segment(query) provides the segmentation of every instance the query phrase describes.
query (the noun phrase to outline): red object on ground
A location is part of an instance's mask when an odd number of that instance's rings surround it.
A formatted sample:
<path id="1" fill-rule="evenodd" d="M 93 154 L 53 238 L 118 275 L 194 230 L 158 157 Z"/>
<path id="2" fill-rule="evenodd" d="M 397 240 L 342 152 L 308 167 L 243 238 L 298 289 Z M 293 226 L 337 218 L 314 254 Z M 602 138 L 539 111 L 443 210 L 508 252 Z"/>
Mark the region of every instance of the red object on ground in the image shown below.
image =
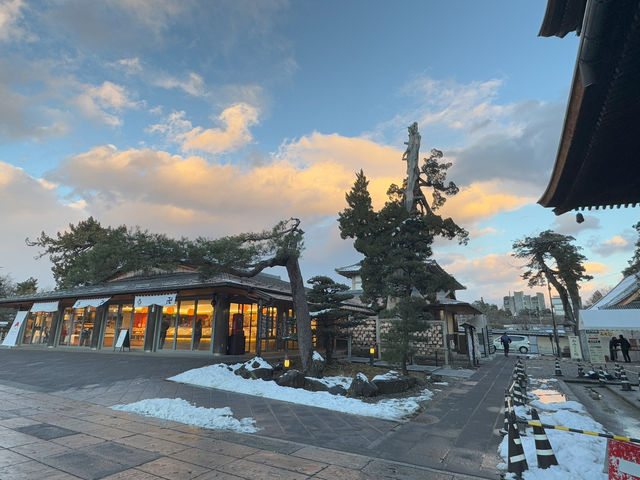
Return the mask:
<path id="1" fill-rule="evenodd" d="M 609 439 L 607 446 L 608 452 L 609 480 L 640 480 L 640 445 L 627 442 Z"/>

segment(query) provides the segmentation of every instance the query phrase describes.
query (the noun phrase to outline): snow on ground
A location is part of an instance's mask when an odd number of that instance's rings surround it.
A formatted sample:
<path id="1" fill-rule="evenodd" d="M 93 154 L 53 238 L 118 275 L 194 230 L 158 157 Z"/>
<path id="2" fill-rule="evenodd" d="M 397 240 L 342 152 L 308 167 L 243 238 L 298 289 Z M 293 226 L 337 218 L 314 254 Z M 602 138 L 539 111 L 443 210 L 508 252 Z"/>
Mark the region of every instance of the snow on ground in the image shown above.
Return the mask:
<path id="1" fill-rule="evenodd" d="M 609 476 L 603 472 L 607 439 L 598 437 L 551 429 L 544 429 L 559 464 L 545 469 L 538 469 L 537 464 L 535 444 L 532 427 L 528 427 L 526 436 L 521 435 L 521 439 L 529 469 L 523 473 L 523 480 L 606 480 Z M 601 433 L 605 433 L 603 426 L 589 417 L 581 403 L 573 401 L 545 404 L 537 400 L 529 402 L 538 412 L 542 423 L 555 425 Z M 505 436 L 498 449 L 500 455 L 505 461 L 499 467 L 506 470 L 507 466 L 508 442 L 508 436 Z M 526 415 L 527 407 L 515 407 L 516 415 L 530 420 L 532 416 Z M 515 478 L 514 474 L 507 474 L 506 478 L 511 479 Z"/>
<path id="2" fill-rule="evenodd" d="M 322 378 L 312 378 L 315 380 L 320 382 L 324 384 L 329 388 L 333 386 L 339 385 L 347 389 L 350 387 L 353 379 L 351 377 L 341 376 L 327 376 Z"/>
<path id="3" fill-rule="evenodd" d="M 212 408 L 198 407 L 182 399 L 156 398 L 141 401 L 126 405 L 116 405 L 110 408 L 116 410 L 125 411 L 152 417 L 164 419 L 195 426 L 211 429 L 233 431 L 241 433 L 254 433 L 259 430 L 255 425 L 255 420 L 251 418 L 235 419 L 232 411 L 229 407 L 219 408 Z"/>
<path id="4" fill-rule="evenodd" d="M 190 370 L 170 378 L 168 380 L 240 393 L 332 410 L 344 413 L 361 415 L 391 420 L 401 420 L 415 413 L 420 407 L 419 402 L 429 400 L 433 394 L 427 389 L 422 390 L 419 395 L 412 397 L 386 399 L 371 403 L 354 398 L 349 398 L 324 392 L 313 392 L 305 390 L 279 386 L 272 381 L 245 379 L 233 373 L 241 364 L 230 365 L 217 364 Z M 345 377 L 337 377 L 338 381 L 345 387 Z"/>

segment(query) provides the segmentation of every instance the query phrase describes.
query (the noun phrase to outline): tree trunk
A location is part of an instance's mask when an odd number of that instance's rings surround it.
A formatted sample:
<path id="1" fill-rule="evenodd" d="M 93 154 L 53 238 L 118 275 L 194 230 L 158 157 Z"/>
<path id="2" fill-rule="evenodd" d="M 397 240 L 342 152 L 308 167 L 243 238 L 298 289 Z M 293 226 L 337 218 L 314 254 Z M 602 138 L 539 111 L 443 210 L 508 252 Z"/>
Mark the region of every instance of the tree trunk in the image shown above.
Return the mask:
<path id="1" fill-rule="evenodd" d="M 579 312 L 580 308 L 579 291 L 577 285 L 569 285 L 568 291 L 570 298 L 573 310 L 574 320 L 575 321 L 573 331 L 574 329 L 574 335 L 579 335 Z"/>
<path id="2" fill-rule="evenodd" d="M 293 305 L 296 319 L 298 343 L 299 352 L 302 364 L 302 369 L 306 373 L 312 365 L 313 346 L 311 326 L 311 322 L 303 280 L 297 256 L 291 255 L 287 260 L 286 265 L 292 292 Z"/>

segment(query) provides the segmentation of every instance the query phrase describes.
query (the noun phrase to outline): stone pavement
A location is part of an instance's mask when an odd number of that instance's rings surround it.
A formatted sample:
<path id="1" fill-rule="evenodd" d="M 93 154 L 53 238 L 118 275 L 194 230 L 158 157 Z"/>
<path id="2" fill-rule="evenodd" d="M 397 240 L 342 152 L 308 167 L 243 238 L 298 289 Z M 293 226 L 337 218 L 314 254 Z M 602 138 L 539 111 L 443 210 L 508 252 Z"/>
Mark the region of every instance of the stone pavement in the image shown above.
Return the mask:
<path id="1" fill-rule="evenodd" d="M 328 478 L 351 478 L 498 479 L 496 450 L 501 437 L 496 433 L 502 423 L 500 410 L 514 360 L 500 357 L 483 365 L 470 379 L 458 381 L 436 397 L 421 414 L 407 422 L 392 422 L 223 391 L 173 383 L 163 379 L 185 370 L 211 363 L 210 358 L 41 350 L 13 349 L 0 351 L 0 397 L 3 405 L 14 405 L 2 412 L 0 438 L 15 438 L 18 443 L 0 444 L 0 466 L 25 463 L 22 468 L 36 468 L 35 461 L 47 472 L 57 468 L 57 475 L 71 474 L 86 478 L 145 478 L 141 472 L 166 478 Z M 236 418 L 253 417 L 261 431 L 256 435 L 243 435 L 199 429 L 110 410 L 104 407 L 153 397 L 181 398 L 203 407 L 231 406 Z M 21 474 L 12 474 L 0 470 L 0 478 L 29 478 Z"/>

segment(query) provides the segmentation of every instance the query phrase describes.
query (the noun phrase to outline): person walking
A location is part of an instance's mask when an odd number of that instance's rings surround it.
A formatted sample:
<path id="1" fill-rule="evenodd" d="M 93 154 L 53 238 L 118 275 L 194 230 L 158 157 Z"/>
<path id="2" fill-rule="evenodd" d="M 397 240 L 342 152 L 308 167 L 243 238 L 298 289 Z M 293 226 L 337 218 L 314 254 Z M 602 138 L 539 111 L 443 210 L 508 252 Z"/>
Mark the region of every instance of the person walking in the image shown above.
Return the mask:
<path id="1" fill-rule="evenodd" d="M 629 341 L 620 334 L 619 337 L 618 343 L 620 346 L 624 359 L 625 363 L 629 363 L 631 362 L 629 354 L 630 345 Z"/>
<path id="2" fill-rule="evenodd" d="M 610 357 L 610 361 L 614 362 L 617 361 L 617 355 L 616 351 L 619 344 L 619 341 L 614 335 L 609 342 Z"/>
<path id="3" fill-rule="evenodd" d="M 500 340 L 503 346 L 504 350 L 504 356 L 508 358 L 509 349 L 509 345 L 511 342 L 511 338 L 507 335 L 506 331 L 500 338 Z"/>

